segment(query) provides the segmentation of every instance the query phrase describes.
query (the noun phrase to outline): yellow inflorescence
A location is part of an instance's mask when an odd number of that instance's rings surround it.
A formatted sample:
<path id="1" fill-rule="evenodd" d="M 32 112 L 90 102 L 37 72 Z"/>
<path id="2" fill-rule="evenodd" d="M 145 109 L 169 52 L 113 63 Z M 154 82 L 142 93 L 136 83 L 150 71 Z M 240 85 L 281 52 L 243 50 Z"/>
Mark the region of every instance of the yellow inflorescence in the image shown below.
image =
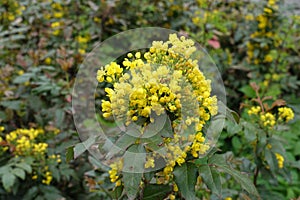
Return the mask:
<path id="1" fill-rule="evenodd" d="M 258 106 L 254 106 L 252 107 L 248 110 L 248 114 L 251 115 L 257 115 L 260 111 L 261 113 L 261 108 Z"/>
<path id="2" fill-rule="evenodd" d="M 284 107 L 282 107 L 278 109 L 279 119 L 279 120 L 287 122 L 293 119 L 294 117 L 294 113 L 292 109 L 290 108 Z"/>
<path id="3" fill-rule="evenodd" d="M 51 182 L 53 177 L 52 176 L 51 172 L 49 171 L 47 171 L 44 176 L 44 180 L 43 178 L 42 183 L 47 184 L 45 185 L 49 185 Z"/>
<path id="4" fill-rule="evenodd" d="M 116 120 L 123 122 L 127 125 L 140 120 L 146 121 L 142 127 L 155 121 L 154 116 L 159 116 L 165 113 L 172 116 L 171 125 L 174 132 L 173 137 L 165 138 L 163 146 L 166 147 L 166 155 L 157 155 L 163 157 L 166 161 L 166 166 L 163 170 L 164 181 L 168 181 L 172 176 L 172 172 L 175 165 L 182 165 L 186 160 L 187 154 L 197 157 L 207 151 L 209 145 L 205 143 L 205 139 L 202 133 L 202 128 L 211 117 L 217 113 L 217 100 L 216 96 L 211 96 L 211 81 L 206 79 L 204 75 L 199 69 L 197 60 L 192 60 L 191 56 L 196 50 L 193 41 L 182 36 L 178 38 L 176 34 L 170 34 L 168 42 L 158 41 L 154 41 L 148 52 L 142 54 L 141 52 L 129 53 L 122 63 L 123 67 L 115 62 L 113 62 L 98 70 L 96 79 L 100 82 L 107 82 L 111 84 L 112 88 L 108 87 L 104 89 L 109 100 L 102 100 L 102 111 L 105 118 L 111 117 L 113 115 Z M 109 173 L 112 182 L 119 180 L 118 171 L 120 168 L 114 163 Z M 145 168 L 155 168 L 155 156 L 148 156 L 144 165 Z M 189 127 L 189 131 L 183 132 L 188 129 Z"/>
<path id="5" fill-rule="evenodd" d="M 271 29 L 273 28 L 274 30 L 273 24 L 274 16 L 275 16 L 278 9 L 277 1 L 275 0 L 269 0 L 263 9 L 263 12 L 255 17 L 255 18 L 257 25 L 257 30 L 250 35 L 251 40 L 247 43 L 247 61 L 250 63 L 257 64 L 255 65 L 262 63 L 267 64 L 271 63 L 275 60 L 274 56 L 270 53 L 274 47 L 278 47 L 282 42 L 278 34 L 277 34 Z M 270 39 L 268 38 L 272 38 L 272 43 L 262 45 L 261 42 L 258 42 L 258 39 Z M 256 50 L 260 50 L 262 55 L 255 55 L 254 52 L 255 48 Z M 250 20 L 248 16 L 245 16 L 246 20 Z"/>
<path id="6" fill-rule="evenodd" d="M 32 155 L 43 156 L 45 153 L 47 149 L 48 145 L 47 143 L 36 143 L 35 139 L 40 135 L 42 135 L 45 133 L 43 129 L 36 129 L 30 128 L 32 129 L 18 129 L 14 131 L 13 131 L 6 135 L 6 141 L 10 144 L 15 145 L 15 151 L 14 153 L 19 156 L 25 156 Z"/>
<path id="7" fill-rule="evenodd" d="M 12 146 L 15 148 L 11 148 L 16 156 L 33 156 L 37 158 L 41 158 L 46 156 L 47 148 L 48 148 L 48 144 L 44 142 L 37 142 L 38 138 L 39 137 L 44 135 L 45 131 L 42 129 L 37 129 L 32 128 L 28 129 L 17 129 L 7 134 L 6 135 L 5 139 L 7 143 L 8 146 Z M 59 129 L 55 128 L 52 130 L 55 135 L 59 133 Z M 58 154 L 57 157 L 58 155 L 57 162 L 61 162 L 60 156 Z"/>
<path id="8" fill-rule="evenodd" d="M 287 122 L 293 119 L 294 118 L 294 114 L 292 109 L 287 107 L 284 107 L 278 108 L 278 116 L 276 119 L 276 115 L 271 113 L 270 111 L 268 112 L 263 112 L 259 106 L 253 106 L 247 111 L 248 115 L 251 115 L 258 116 L 260 121 L 258 122 L 263 125 L 262 126 L 270 128 L 273 128 L 277 122 Z"/>
<path id="9" fill-rule="evenodd" d="M 0 136 L 0 142 L 4 141 L 4 146 L 1 153 L 9 151 L 16 157 L 20 157 L 24 158 L 27 157 L 31 157 L 40 163 L 35 163 L 32 168 L 31 179 L 35 181 L 40 181 L 44 184 L 49 185 L 53 178 L 48 166 L 47 161 L 50 161 L 53 165 L 53 161 L 57 163 L 61 163 L 62 161 L 60 155 L 52 154 L 54 155 L 47 155 L 48 148 L 48 144 L 45 142 L 41 142 L 41 137 L 43 140 L 50 135 L 45 134 L 52 134 L 52 136 L 57 134 L 61 131 L 55 127 L 51 127 L 51 130 L 46 128 L 47 132 L 43 129 L 39 128 L 35 129 L 36 128 L 24 129 L 17 129 L 6 134 L 5 141 Z M 0 132 L 4 130 L 0 126 Z"/>
<path id="10" fill-rule="evenodd" d="M 4 13 L 3 11 L 1 11 L 0 16 L 0 20 L 7 20 L 11 22 L 18 18 L 17 17 L 21 16 L 23 12 L 26 8 L 26 7 L 21 5 L 18 1 L 5 1 L 1 3 L 4 9 Z"/>
<path id="11" fill-rule="evenodd" d="M 278 163 L 278 168 L 281 168 L 279 169 L 283 168 L 284 164 L 284 158 L 281 154 L 277 153 L 275 153 L 276 158 Z"/>
<path id="12" fill-rule="evenodd" d="M 109 173 L 111 182 L 115 182 L 116 186 L 120 186 L 121 185 L 121 181 L 119 176 L 121 169 L 122 171 L 123 165 L 123 160 L 120 160 L 116 162 L 111 164 L 111 166 L 110 164 L 111 170 L 109 170 Z"/>
<path id="13" fill-rule="evenodd" d="M 269 113 L 261 113 L 260 118 L 260 119 L 263 124 L 263 126 L 268 127 L 272 127 L 274 126 L 276 122 L 275 117 L 273 114 Z"/>

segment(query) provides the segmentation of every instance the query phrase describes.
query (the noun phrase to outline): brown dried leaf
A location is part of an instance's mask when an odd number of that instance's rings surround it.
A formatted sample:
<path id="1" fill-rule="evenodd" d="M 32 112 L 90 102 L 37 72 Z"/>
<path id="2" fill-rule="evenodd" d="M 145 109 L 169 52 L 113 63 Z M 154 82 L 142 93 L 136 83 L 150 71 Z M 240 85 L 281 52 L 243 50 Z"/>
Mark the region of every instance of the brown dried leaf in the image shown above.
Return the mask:
<path id="1" fill-rule="evenodd" d="M 250 85 L 256 92 L 258 92 L 260 88 L 255 82 L 251 82 Z"/>
<path id="2" fill-rule="evenodd" d="M 266 96 L 268 97 L 264 97 L 262 100 L 262 101 L 274 99 L 273 98 L 272 96 Z"/>
<path id="3" fill-rule="evenodd" d="M 271 107 L 272 108 L 286 105 L 286 101 L 282 99 L 278 99 L 274 102 L 273 103 Z"/>
<path id="4" fill-rule="evenodd" d="M 266 112 L 267 112 L 272 109 L 272 107 L 271 109 L 267 103 L 264 103 L 263 106 Z"/>

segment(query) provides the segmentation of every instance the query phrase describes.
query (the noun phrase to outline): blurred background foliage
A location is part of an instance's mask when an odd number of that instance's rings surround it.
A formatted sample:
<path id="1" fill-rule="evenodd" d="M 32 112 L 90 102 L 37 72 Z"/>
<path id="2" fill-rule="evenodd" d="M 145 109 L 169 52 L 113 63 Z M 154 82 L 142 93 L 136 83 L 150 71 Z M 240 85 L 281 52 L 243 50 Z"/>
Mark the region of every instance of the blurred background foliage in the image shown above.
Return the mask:
<path id="1" fill-rule="evenodd" d="M 299 5 L 288 5 L 285 1 L 267 0 L 256 2 L 248 0 L 199 0 L 195 1 L 179 0 L 126 0 L 122 1 L 112 0 L 25 0 L 21 1 L 11 0 L 1 0 L 0 5 L 0 154 L 0 199 L 22 198 L 27 199 L 104 199 L 118 195 L 109 181 L 107 171 L 95 159 L 84 154 L 66 163 L 66 149 L 80 142 L 72 120 L 71 93 L 77 71 L 85 56 L 95 47 L 96 43 L 122 31 L 134 28 L 157 26 L 176 30 L 200 43 L 212 57 L 221 72 L 227 92 L 227 106 L 241 115 L 238 125 L 228 121 L 218 142 L 218 151 L 232 167 L 252 176 L 262 199 L 296 199 L 300 197 L 300 131 L 299 126 L 300 100 L 300 24 Z M 267 97 L 262 104 L 271 106 L 275 101 L 274 109 L 270 110 L 274 115 L 278 112 L 275 108 L 286 105 L 294 110 L 295 115 L 294 119 L 283 125 L 267 128 L 260 124 L 261 120 L 253 119 L 248 110 L 261 104 L 257 99 Z M 229 174 L 220 176 L 222 191 L 203 185 L 197 189 L 197 195 L 203 199 L 250 199 L 233 180 Z M 280 154 L 284 159 L 284 167 L 279 166 L 279 158 L 275 153 Z"/>

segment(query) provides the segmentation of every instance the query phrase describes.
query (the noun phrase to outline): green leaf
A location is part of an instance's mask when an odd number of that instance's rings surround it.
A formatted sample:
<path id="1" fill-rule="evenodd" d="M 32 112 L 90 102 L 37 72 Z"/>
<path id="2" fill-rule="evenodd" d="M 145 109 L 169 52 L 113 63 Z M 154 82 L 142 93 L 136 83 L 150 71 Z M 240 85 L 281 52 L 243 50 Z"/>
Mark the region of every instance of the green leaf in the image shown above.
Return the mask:
<path id="1" fill-rule="evenodd" d="M 201 165 L 199 169 L 199 174 L 200 172 L 202 179 L 203 177 L 204 182 L 208 187 L 211 191 L 219 196 L 221 196 L 222 192 L 221 181 L 219 172 L 213 167 L 212 167 L 208 165 Z"/>
<path id="2" fill-rule="evenodd" d="M 135 198 L 137 194 L 140 189 L 139 188 L 140 182 L 142 178 L 142 173 L 131 173 L 123 172 L 124 188 L 127 195 L 129 199 L 135 199 Z"/>
<path id="3" fill-rule="evenodd" d="M 17 77 L 13 80 L 13 83 L 18 84 L 24 83 L 30 80 L 30 78 L 34 77 L 34 74 L 30 73 L 26 73 L 22 75 Z"/>
<path id="4" fill-rule="evenodd" d="M 171 137 L 173 136 L 173 132 L 170 119 L 169 118 L 167 114 L 161 114 L 161 115 L 153 117 L 154 118 L 154 122 L 147 125 L 143 134 L 143 138 L 148 138 L 152 137 L 156 135 L 159 135 L 163 137 Z"/>
<path id="5" fill-rule="evenodd" d="M 230 136 L 234 135 L 242 131 L 242 126 L 229 120 L 227 120 L 226 123 L 226 129 L 229 135 Z"/>
<path id="6" fill-rule="evenodd" d="M 54 165 L 49 165 L 49 169 L 52 174 L 53 178 L 57 181 L 59 182 L 60 180 L 60 173 L 56 166 Z"/>
<path id="7" fill-rule="evenodd" d="M 246 139 L 248 142 L 252 142 L 252 141 L 256 140 L 256 133 L 258 129 L 251 123 L 244 121 L 243 120 L 242 124 L 244 128 L 244 135 Z"/>
<path id="8" fill-rule="evenodd" d="M 166 185 L 151 184 L 146 186 L 143 192 L 143 200 L 158 200 L 163 199 L 172 191 L 170 186 Z"/>
<path id="9" fill-rule="evenodd" d="M 151 181 L 155 174 L 155 172 L 151 171 L 149 172 L 147 172 L 143 174 L 145 181 L 149 183 Z"/>
<path id="10" fill-rule="evenodd" d="M 166 114 L 162 114 L 158 116 L 155 116 L 153 117 L 154 121 L 153 123 L 149 123 L 145 128 L 145 130 L 143 134 L 143 136 L 147 138 L 150 137 L 151 137 L 156 134 L 162 130 L 166 122 L 167 118 L 168 118 Z"/>
<path id="11" fill-rule="evenodd" d="M 265 159 L 269 166 L 272 173 L 276 173 L 274 172 L 278 169 L 277 165 L 278 167 L 278 162 L 276 158 L 275 154 L 272 153 L 270 149 L 265 149 Z"/>
<path id="12" fill-rule="evenodd" d="M 242 92 L 248 97 L 251 98 L 255 98 L 256 96 L 256 94 L 252 87 L 250 85 L 246 85 L 244 86 L 239 90 Z"/>
<path id="13" fill-rule="evenodd" d="M 89 156 L 88 159 L 91 164 L 97 169 L 100 169 L 104 171 L 108 171 L 109 169 L 110 168 L 104 165 L 98 160 L 93 157 L 94 156 Z"/>
<path id="14" fill-rule="evenodd" d="M 10 172 L 11 168 L 12 167 L 5 165 L 7 166 L 0 167 L 0 175 L 5 174 Z"/>
<path id="15" fill-rule="evenodd" d="M 109 192 L 112 198 L 115 199 L 119 199 L 121 196 L 123 192 L 124 187 L 123 186 L 120 186 L 116 187 L 112 190 L 114 191 Z"/>
<path id="16" fill-rule="evenodd" d="M 22 101 L 18 100 L 13 100 L 9 101 L 2 101 L 0 104 L 5 107 L 13 110 L 18 110 L 22 107 L 21 106 Z"/>
<path id="17" fill-rule="evenodd" d="M 60 190 L 59 190 L 55 187 L 51 185 L 39 185 L 40 191 L 42 191 L 44 195 L 45 199 L 60 199 L 62 198 Z"/>
<path id="18" fill-rule="evenodd" d="M 298 141 L 294 146 L 294 155 L 296 156 L 300 155 L 300 141 Z"/>
<path id="19" fill-rule="evenodd" d="M 236 136 L 232 138 L 232 145 L 234 149 L 235 152 L 238 152 L 242 147 L 242 145 L 238 137 L 237 138 Z"/>
<path id="20" fill-rule="evenodd" d="M 192 200 L 196 199 L 195 192 L 195 186 L 197 178 L 197 170 L 196 166 L 192 163 L 185 163 L 180 166 L 175 167 L 173 172 L 175 180 L 176 183 L 183 197 L 187 200 Z"/>
<path id="21" fill-rule="evenodd" d="M 242 174 L 238 171 L 229 167 L 230 166 L 216 166 L 219 168 L 223 171 L 229 174 L 240 184 L 241 184 L 241 187 L 245 189 L 248 193 L 252 194 L 258 197 L 259 195 L 257 191 L 250 178 L 243 174 Z"/>
<path id="22" fill-rule="evenodd" d="M 14 184 L 16 178 L 13 174 L 9 173 L 7 173 L 3 175 L 2 178 L 2 182 L 3 186 L 6 191 L 10 191 L 11 188 Z"/>
<path id="23" fill-rule="evenodd" d="M 18 163 L 14 166 L 24 169 L 27 173 L 32 173 L 32 167 L 28 164 L 24 162 L 20 163 Z"/>
<path id="24" fill-rule="evenodd" d="M 76 144 L 74 148 L 74 158 L 76 158 L 86 151 L 88 149 L 95 143 L 96 137 L 97 136 L 90 136 L 87 140 L 81 143 Z"/>
<path id="25" fill-rule="evenodd" d="M 217 165 L 223 166 L 222 165 L 226 166 L 227 164 L 225 159 L 223 155 L 221 154 L 217 154 L 213 155 L 210 159 L 209 157 L 208 163 L 210 164 Z"/>
<path id="26" fill-rule="evenodd" d="M 237 112 L 236 112 L 232 110 L 227 107 L 226 108 L 226 118 L 232 122 L 236 124 L 238 124 L 240 120 L 240 118 Z"/>
<path id="27" fill-rule="evenodd" d="M 63 122 L 65 117 L 65 113 L 63 109 L 57 109 L 55 112 L 55 123 L 57 127 L 61 127 L 61 126 Z"/>
<path id="28" fill-rule="evenodd" d="M 111 158 L 117 154 L 122 151 L 126 151 L 131 145 L 135 144 L 135 142 L 137 139 L 137 138 L 127 134 L 128 133 L 123 132 L 119 139 L 114 144 L 108 139 L 105 143 L 103 147 L 108 152 L 106 155 L 106 159 L 110 159 Z"/>
<path id="29" fill-rule="evenodd" d="M 125 153 L 123 159 L 124 159 L 123 174 L 124 188 L 127 195 L 129 199 L 135 199 L 135 198 L 137 194 L 140 189 L 139 187 L 142 179 L 143 174 L 142 173 L 144 169 L 144 164 L 146 160 L 146 156 L 144 146 L 142 145 L 131 145 Z"/>
<path id="30" fill-rule="evenodd" d="M 280 84 L 272 84 L 268 89 L 266 93 L 266 94 L 263 95 L 268 96 L 276 97 L 281 94 L 281 88 Z"/>
<path id="31" fill-rule="evenodd" d="M 38 187 L 36 186 L 32 187 L 31 187 L 22 198 L 24 200 L 31 200 L 35 198 L 39 191 L 38 192 Z"/>
<path id="32" fill-rule="evenodd" d="M 216 169 L 220 169 L 220 170 L 225 172 L 232 176 L 241 186 L 243 188 L 249 193 L 258 197 L 259 197 L 259 195 L 255 187 L 250 179 L 244 174 L 243 174 L 227 165 L 223 155 L 217 154 L 210 158 L 209 160 L 209 164 L 213 164 L 216 168 Z"/>
<path id="33" fill-rule="evenodd" d="M 74 146 L 71 146 L 67 148 L 66 151 L 66 162 L 69 163 L 70 161 L 74 159 Z"/>
<path id="34" fill-rule="evenodd" d="M 18 168 L 14 168 L 11 172 L 15 175 L 23 180 L 25 179 L 25 171 L 22 169 Z"/>

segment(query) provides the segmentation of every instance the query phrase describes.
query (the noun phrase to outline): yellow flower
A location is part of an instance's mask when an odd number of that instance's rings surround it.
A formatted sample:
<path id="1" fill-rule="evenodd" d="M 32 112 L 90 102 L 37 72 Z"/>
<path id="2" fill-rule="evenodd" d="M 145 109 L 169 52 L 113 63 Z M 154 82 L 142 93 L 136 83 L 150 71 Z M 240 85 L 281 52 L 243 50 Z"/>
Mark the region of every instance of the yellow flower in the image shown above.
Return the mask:
<path id="1" fill-rule="evenodd" d="M 261 14 L 262 15 L 258 15 L 256 18 L 256 19 L 259 23 L 258 26 L 260 29 L 264 29 L 267 25 L 268 21 L 268 18 L 265 16 Z"/>
<path id="2" fill-rule="evenodd" d="M 7 17 L 9 21 L 11 21 L 15 20 L 15 16 L 11 13 L 10 14 L 9 12 Z"/>
<path id="3" fill-rule="evenodd" d="M 262 122 L 263 126 L 272 128 L 275 124 L 276 123 L 275 118 L 275 116 L 273 114 L 269 113 L 261 113 L 260 118 L 260 119 Z"/>
<path id="4" fill-rule="evenodd" d="M 265 56 L 264 61 L 265 62 L 272 62 L 273 60 L 273 59 L 272 55 L 269 54 Z"/>
<path id="5" fill-rule="evenodd" d="M 176 192 L 178 192 L 178 187 L 176 183 L 174 183 L 173 187 L 173 191 Z"/>
<path id="6" fill-rule="evenodd" d="M 274 81 L 278 81 L 280 78 L 281 77 L 277 74 L 272 74 L 272 78 Z"/>
<path id="7" fill-rule="evenodd" d="M 138 51 L 135 55 L 136 58 L 139 59 L 141 58 L 141 53 L 139 52 Z"/>
<path id="8" fill-rule="evenodd" d="M 58 10 L 62 10 L 63 9 L 61 4 L 57 3 L 53 3 L 51 6 L 52 8 Z"/>
<path id="9" fill-rule="evenodd" d="M 258 114 L 261 110 L 260 106 L 255 106 L 251 107 L 248 111 L 248 115 L 258 115 Z"/>
<path id="10" fill-rule="evenodd" d="M 147 157 L 147 160 L 144 166 L 146 167 L 144 168 L 151 168 L 149 167 L 154 168 L 155 166 L 154 159 L 151 157 Z"/>
<path id="11" fill-rule="evenodd" d="M 287 122 L 293 119 L 294 117 L 294 113 L 292 109 L 287 107 L 282 107 L 278 109 L 279 119 L 279 120 Z"/>
<path id="12" fill-rule="evenodd" d="M 284 167 L 284 158 L 281 154 L 277 153 L 275 153 L 276 158 L 278 162 L 278 166 L 280 169 Z"/>
<path id="13" fill-rule="evenodd" d="M 43 184 L 50 185 L 50 184 L 52 180 L 52 175 L 50 171 L 47 171 L 45 174 L 45 176 L 43 180 L 42 181 Z"/>
<path id="14" fill-rule="evenodd" d="M 77 39 L 78 42 L 81 43 L 87 43 L 89 41 L 89 37 L 87 35 L 86 37 L 78 36 Z"/>
<path id="15" fill-rule="evenodd" d="M 251 14 L 247 14 L 245 17 L 246 20 L 250 21 L 254 20 L 254 16 Z"/>
<path id="16" fill-rule="evenodd" d="M 231 197 L 227 197 L 223 200 L 232 200 L 232 198 Z"/>
<path id="17" fill-rule="evenodd" d="M 84 55 L 86 53 L 85 49 L 79 48 L 78 51 L 81 55 Z"/>
<path id="18" fill-rule="evenodd" d="M 61 26 L 60 22 L 55 22 L 51 23 L 51 28 L 56 28 Z"/>
<path id="19" fill-rule="evenodd" d="M 272 14 L 272 9 L 268 8 L 264 8 L 264 12 L 268 14 Z"/>
<path id="20" fill-rule="evenodd" d="M 61 31 L 58 29 L 54 30 L 53 29 L 52 33 L 54 36 L 58 36 L 59 35 Z"/>
<path id="21" fill-rule="evenodd" d="M 5 128 L 4 126 L 0 126 L 0 132 L 2 132 L 6 129 Z"/>
<path id="22" fill-rule="evenodd" d="M 53 15 L 54 18 L 62 18 L 63 17 L 63 13 L 61 12 L 54 12 Z"/>
<path id="23" fill-rule="evenodd" d="M 176 196 L 172 194 L 169 194 L 168 198 L 171 200 L 175 200 Z"/>
<path id="24" fill-rule="evenodd" d="M 97 17 L 95 17 L 93 18 L 94 22 L 98 23 L 101 22 L 101 19 Z"/>
<path id="25" fill-rule="evenodd" d="M 48 65 L 50 65 L 52 61 L 53 60 L 49 57 L 48 56 L 45 60 L 45 63 Z"/>
<path id="26" fill-rule="evenodd" d="M 122 184 L 121 180 L 117 180 L 115 183 L 116 187 L 123 185 Z"/>
<path id="27" fill-rule="evenodd" d="M 123 164 L 122 160 L 120 160 L 110 165 L 111 169 L 108 173 L 109 173 L 111 182 L 117 182 L 119 178 L 118 173 L 122 170 L 123 166 Z"/>
<path id="28" fill-rule="evenodd" d="M 269 0 L 268 3 L 269 6 L 274 6 L 276 4 L 277 0 Z"/>
<path id="29" fill-rule="evenodd" d="M 100 83 L 104 81 L 104 77 L 106 73 L 105 72 L 102 68 L 101 70 L 98 70 L 97 73 L 97 79 L 99 83 L 100 81 Z"/>

